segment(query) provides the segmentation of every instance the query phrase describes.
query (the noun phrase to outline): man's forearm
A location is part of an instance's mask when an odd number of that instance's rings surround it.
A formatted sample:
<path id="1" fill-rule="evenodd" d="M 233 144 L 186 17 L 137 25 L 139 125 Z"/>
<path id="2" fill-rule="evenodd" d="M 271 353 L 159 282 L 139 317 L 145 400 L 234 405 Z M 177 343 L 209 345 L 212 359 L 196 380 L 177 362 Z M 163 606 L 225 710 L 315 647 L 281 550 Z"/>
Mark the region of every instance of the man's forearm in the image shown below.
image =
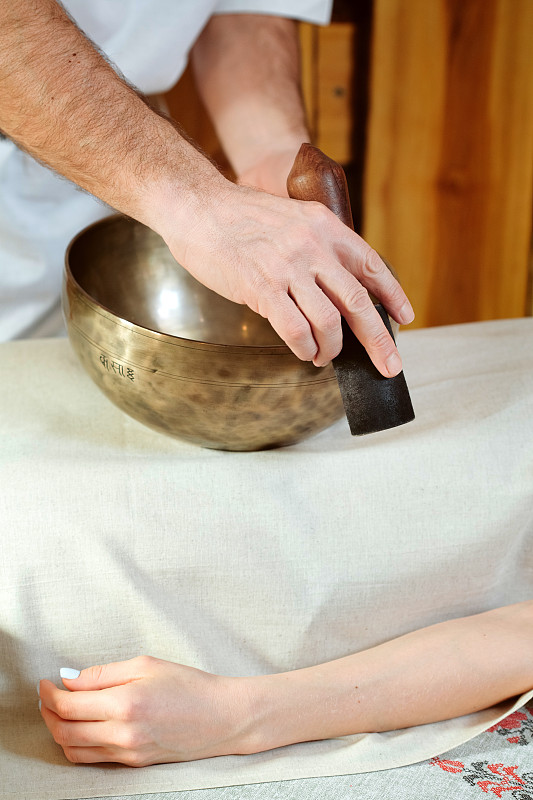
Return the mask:
<path id="1" fill-rule="evenodd" d="M 164 118 L 155 113 L 112 69 L 54 0 L 13 4 L 0 0 L 0 129 L 37 158 L 115 208 L 147 224 L 163 237 L 173 256 L 202 283 L 230 300 L 245 304 L 265 317 L 298 357 L 324 367 L 341 349 L 342 336 L 340 320 L 343 315 L 383 375 L 390 377 L 401 371 L 401 358 L 367 292 L 373 292 L 396 321 L 407 325 L 414 315 L 402 289 L 373 250 L 326 209 L 233 185 Z M 286 176 L 297 149 L 294 141 L 278 161 L 277 173 Z M 246 182 L 276 194 L 283 192 L 250 174 Z M 243 165 L 251 154 L 246 135 L 230 145 L 232 149 L 244 148 Z M 271 138 L 287 128 L 285 112 L 281 129 L 270 121 L 267 127 Z M 260 137 L 252 137 L 256 154 L 262 148 Z M 254 173 L 269 174 L 271 165 Z"/>
<path id="2" fill-rule="evenodd" d="M 464 715 L 490 706 L 533 688 L 533 602 L 529 601 L 478 615 L 450 621 L 411 633 L 366 651 L 314 667 L 275 675 L 248 679 L 254 719 L 250 726 L 250 751 L 254 752 L 300 741 L 322 739 L 358 733 L 392 730 Z"/>
<path id="3" fill-rule="evenodd" d="M 296 152 L 301 142 L 308 140 L 308 135 L 300 89 L 300 59 L 297 26 L 292 20 L 253 14 L 215 16 L 209 22 L 193 49 L 193 64 L 200 94 L 213 120 L 222 144 L 238 176 L 244 173 L 271 151 L 293 148 Z"/>
<path id="4" fill-rule="evenodd" d="M 121 79 L 54 0 L 18 4 L 0 2 L 0 129 L 33 156 L 119 210 L 150 224 L 151 203 L 156 203 L 160 184 L 168 185 L 174 175 L 177 183 L 200 195 L 203 174 L 210 179 L 216 171 L 174 128 L 171 123 L 151 110 L 139 95 Z"/>

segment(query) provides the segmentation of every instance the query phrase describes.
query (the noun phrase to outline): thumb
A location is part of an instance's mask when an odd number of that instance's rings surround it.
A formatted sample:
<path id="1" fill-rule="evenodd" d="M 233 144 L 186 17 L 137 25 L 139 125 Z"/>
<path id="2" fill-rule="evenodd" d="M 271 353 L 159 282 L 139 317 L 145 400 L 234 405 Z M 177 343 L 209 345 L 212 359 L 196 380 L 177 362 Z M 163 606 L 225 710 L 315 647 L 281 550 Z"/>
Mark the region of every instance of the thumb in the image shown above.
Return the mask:
<path id="1" fill-rule="evenodd" d="M 128 683 L 141 677 L 139 669 L 134 667 L 134 659 L 127 661 L 110 663 L 105 665 L 97 665 L 81 670 L 65 667 L 60 668 L 60 676 L 65 686 L 72 691 L 85 691 L 105 689 Z"/>

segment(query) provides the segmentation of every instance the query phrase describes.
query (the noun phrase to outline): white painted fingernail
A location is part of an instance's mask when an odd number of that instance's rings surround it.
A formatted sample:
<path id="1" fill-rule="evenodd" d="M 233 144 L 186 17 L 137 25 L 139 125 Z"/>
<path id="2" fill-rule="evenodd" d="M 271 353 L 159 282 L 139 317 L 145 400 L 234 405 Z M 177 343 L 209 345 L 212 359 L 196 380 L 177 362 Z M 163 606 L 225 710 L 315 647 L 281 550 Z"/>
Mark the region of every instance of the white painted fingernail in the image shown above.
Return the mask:
<path id="1" fill-rule="evenodd" d="M 39 680 L 36 685 L 37 689 L 37 693 L 40 697 L 40 680 Z"/>
<path id="2" fill-rule="evenodd" d="M 75 669 L 66 667 L 62 667 L 60 670 L 60 678 L 65 679 L 72 680 L 78 678 L 80 674 L 80 670 Z"/>
<path id="3" fill-rule="evenodd" d="M 41 711 L 41 707 L 42 703 L 40 699 L 38 702 L 38 707 L 39 711 Z"/>

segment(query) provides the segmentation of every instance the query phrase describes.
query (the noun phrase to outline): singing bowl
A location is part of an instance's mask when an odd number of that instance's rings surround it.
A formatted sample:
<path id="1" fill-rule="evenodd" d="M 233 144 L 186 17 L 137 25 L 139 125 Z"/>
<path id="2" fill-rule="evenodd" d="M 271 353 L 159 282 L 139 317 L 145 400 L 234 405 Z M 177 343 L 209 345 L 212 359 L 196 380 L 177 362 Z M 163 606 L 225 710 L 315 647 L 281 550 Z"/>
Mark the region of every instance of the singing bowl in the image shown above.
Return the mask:
<path id="1" fill-rule="evenodd" d="M 277 335 L 267 321 L 246 307 L 222 298 L 199 283 L 175 261 L 161 237 L 138 222 L 119 216 L 105 219 L 86 228 L 73 239 L 67 251 L 63 288 L 63 310 L 71 344 L 87 373 L 110 400 L 130 416 L 161 433 L 205 447 L 226 450 L 256 450 L 294 444 L 322 430 L 344 415 L 342 402 L 332 366 L 318 368 L 297 358 Z"/>

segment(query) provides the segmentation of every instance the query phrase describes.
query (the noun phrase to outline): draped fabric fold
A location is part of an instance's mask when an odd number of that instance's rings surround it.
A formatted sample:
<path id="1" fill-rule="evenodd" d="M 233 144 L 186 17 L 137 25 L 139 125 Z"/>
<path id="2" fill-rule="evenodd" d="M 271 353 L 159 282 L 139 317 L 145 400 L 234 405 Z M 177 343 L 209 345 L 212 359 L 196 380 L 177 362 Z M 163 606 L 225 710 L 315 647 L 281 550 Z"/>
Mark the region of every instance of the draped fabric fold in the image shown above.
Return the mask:
<path id="1" fill-rule="evenodd" d="M 410 729 L 296 745 L 267 753 L 134 770 L 118 766 L 75 767 L 67 762 L 38 715 L 35 683 L 40 677 L 58 681 L 59 666 L 82 667 L 146 653 L 221 674 L 246 675 L 294 669 L 346 655 L 430 624 L 531 598 L 533 586 L 533 321 L 526 318 L 401 333 L 399 343 L 417 418 L 407 426 L 360 438 L 351 438 L 345 420 L 298 446 L 260 453 L 228 453 L 205 450 L 156 434 L 114 408 L 83 372 L 65 340 L 20 341 L 0 345 L 0 528 L 3 542 L 0 572 L 0 797 L 54 800 L 221 786 L 388 769 L 434 756 L 468 740 L 523 704 L 531 694 L 468 717 Z"/>

